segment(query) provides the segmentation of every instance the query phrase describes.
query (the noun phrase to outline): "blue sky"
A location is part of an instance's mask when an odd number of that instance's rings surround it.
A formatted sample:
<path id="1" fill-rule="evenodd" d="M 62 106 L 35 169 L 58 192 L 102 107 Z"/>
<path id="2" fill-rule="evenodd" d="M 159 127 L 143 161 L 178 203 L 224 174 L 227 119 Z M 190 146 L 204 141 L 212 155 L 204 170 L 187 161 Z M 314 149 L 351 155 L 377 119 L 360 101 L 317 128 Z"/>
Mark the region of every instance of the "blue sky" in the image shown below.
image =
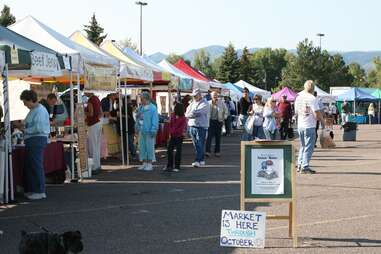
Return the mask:
<path id="1" fill-rule="evenodd" d="M 381 39 L 379 15 L 381 8 L 381 1 L 373 0 L 320 0 L 316 1 L 302 0 L 145 0 L 149 3 L 143 10 L 143 49 L 145 53 L 150 54 L 160 51 L 166 53 L 172 52 L 183 53 L 190 49 L 213 45 L 226 45 L 231 41 L 238 49 L 245 46 L 252 47 L 295 48 L 297 43 L 305 38 L 309 38 L 318 44 L 316 33 L 322 33 L 326 35 L 322 40 L 322 47 L 329 50 L 348 51 L 360 50 L 364 51 L 381 50 Z M 31 15 L 63 34 L 69 36 L 74 30 L 83 30 L 83 25 L 87 24 L 94 11 L 98 21 L 108 34 L 108 38 L 118 40 L 128 37 L 139 44 L 139 7 L 131 0 L 35 0 L 31 1 L 13 0 L 3 0 L 0 4 L 6 4 L 11 7 L 11 12 L 19 19 L 27 15 Z"/>

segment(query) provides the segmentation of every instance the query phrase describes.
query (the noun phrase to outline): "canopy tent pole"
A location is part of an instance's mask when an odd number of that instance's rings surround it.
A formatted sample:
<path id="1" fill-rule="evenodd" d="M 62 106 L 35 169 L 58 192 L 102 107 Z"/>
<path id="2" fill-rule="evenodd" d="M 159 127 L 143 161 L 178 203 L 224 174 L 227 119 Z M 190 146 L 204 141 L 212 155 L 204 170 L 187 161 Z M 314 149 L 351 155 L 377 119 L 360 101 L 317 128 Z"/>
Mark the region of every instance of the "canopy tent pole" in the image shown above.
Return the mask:
<path id="1" fill-rule="evenodd" d="M 381 100 L 379 98 L 378 105 L 378 124 L 380 124 L 380 111 L 381 105 L 380 104 Z"/>
<path id="2" fill-rule="evenodd" d="M 70 131 L 72 140 L 74 141 L 74 94 L 73 79 L 72 66 L 70 66 L 70 71 L 69 69 L 70 75 Z M 71 180 L 73 180 L 75 175 L 75 160 L 74 143 L 72 142 L 70 143 L 71 155 Z"/>
<path id="3" fill-rule="evenodd" d="M 4 201 L 7 203 L 14 200 L 13 174 L 12 161 L 12 151 L 11 140 L 10 117 L 9 98 L 8 75 L 8 65 L 6 62 L 2 75 L 3 79 L 4 111 L 4 117 L 5 139 L 4 153 L 5 161 L 4 169 L 5 175 L 4 173 L 5 185 L 5 197 Z"/>
<path id="4" fill-rule="evenodd" d="M 78 104 L 82 103 L 82 97 L 80 87 L 80 73 L 81 69 L 80 65 L 81 63 L 81 59 L 80 54 L 78 54 L 77 69 L 77 102 Z M 82 174 L 81 169 L 79 166 L 77 169 L 77 173 L 80 180 L 82 181 Z M 90 170 L 89 170 L 90 172 L 92 171 Z"/>
<path id="5" fill-rule="evenodd" d="M 120 75 L 118 75 L 118 98 L 119 104 L 118 102 L 119 112 L 119 119 L 120 127 L 119 125 L 120 131 L 120 140 L 122 159 L 122 165 L 125 165 L 124 145 L 123 135 L 123 131 L 122 106 L 123 101 L 122 98 L 122 93 L 121 86 Z"/>
<path id="6" fill-rule="evenodd" d="M 129 162 L 129 148 L 128 143 L 129 145 L 128 127 L 128 113 L 127 96 L 127 90 L 125 86 L 124 88 L 125 94 L 124 92 L 125 98 L 124 97 L 125 107 L 125 124 L 126 126 L 125 131 L 126 141 L 124 142 L 127 142 L 126 149 L 126 155 L 127 167 L 130 163 Z M 133 140 L 132 141 L 133 143 Z"/>

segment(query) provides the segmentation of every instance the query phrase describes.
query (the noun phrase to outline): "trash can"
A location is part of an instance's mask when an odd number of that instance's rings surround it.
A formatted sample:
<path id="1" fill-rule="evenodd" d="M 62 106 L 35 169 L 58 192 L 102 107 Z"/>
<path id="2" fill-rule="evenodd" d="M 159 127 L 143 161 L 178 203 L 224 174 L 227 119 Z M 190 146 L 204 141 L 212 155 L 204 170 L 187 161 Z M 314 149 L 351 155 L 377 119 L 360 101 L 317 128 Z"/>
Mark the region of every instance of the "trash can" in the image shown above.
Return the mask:
<path id="1" fill-rule="evenodd" d="M 357 123 L 355 122 L 346 122 L 342 127 L 344 131 L 343 134 L 343 141 L 356 141 Z"/>

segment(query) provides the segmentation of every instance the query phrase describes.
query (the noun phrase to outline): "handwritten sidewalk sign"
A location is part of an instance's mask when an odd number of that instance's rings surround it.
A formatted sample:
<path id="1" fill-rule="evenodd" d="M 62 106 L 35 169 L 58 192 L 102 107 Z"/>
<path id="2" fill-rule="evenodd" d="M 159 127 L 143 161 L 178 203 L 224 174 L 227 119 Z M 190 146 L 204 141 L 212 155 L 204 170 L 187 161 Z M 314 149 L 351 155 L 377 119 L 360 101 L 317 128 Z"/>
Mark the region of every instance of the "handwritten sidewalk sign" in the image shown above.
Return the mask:
<path id="1" fill-rule="evenodd" d="M 265 241 L 266 213 L 262 212 L 245 211 L 227 210 L 222 210 L 221 225 L 220 245 L 226 247 L 254 248 L 265 248 Z"/>

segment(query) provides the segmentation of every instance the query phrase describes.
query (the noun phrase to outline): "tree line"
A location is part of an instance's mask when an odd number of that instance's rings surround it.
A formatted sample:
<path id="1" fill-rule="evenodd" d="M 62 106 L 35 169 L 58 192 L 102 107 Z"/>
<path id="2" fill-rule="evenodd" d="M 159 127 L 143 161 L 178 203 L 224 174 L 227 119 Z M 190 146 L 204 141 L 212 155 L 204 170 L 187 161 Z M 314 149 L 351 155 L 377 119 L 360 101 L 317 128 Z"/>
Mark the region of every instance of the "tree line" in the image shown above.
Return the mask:
<path id="1" fill-rule="evenodd" d="M 331 55 L 327 50 L 323 50 L 319 47 L 313 45 L 312 41 L 306 39 L 298 43 L 297 48 L 295 53 L 291 53 L 285 49 L 276 49 L 266 48 L 250 53 L 246 46 L 243 50 L 240 57 L 231 42 L 225 49 L 223 55 L 216 59 L 212 62 L 209 55 L 202 49 L 196 54 L 192 65 L 208 76 L 221 82 L 229 82 L 234 83 L 240 80 L 243 80 L 263 89 L 274 91 L 282 87 L 286 86 L 296 90 L 302 90 L 304 82 L 310 79 L 315 81 L 323 90 L 328 91 L 330 86 L 372 87 L 376 87 L 381 88 L 381 58 L 378 57 L 373 60 L 374 68 L 367 73 L 358 63 L 351 63 L 347 65 L 340 54 Z M 182 57 L 175 54 L 170 54 L 167 59 L 172 64 Z"/>

